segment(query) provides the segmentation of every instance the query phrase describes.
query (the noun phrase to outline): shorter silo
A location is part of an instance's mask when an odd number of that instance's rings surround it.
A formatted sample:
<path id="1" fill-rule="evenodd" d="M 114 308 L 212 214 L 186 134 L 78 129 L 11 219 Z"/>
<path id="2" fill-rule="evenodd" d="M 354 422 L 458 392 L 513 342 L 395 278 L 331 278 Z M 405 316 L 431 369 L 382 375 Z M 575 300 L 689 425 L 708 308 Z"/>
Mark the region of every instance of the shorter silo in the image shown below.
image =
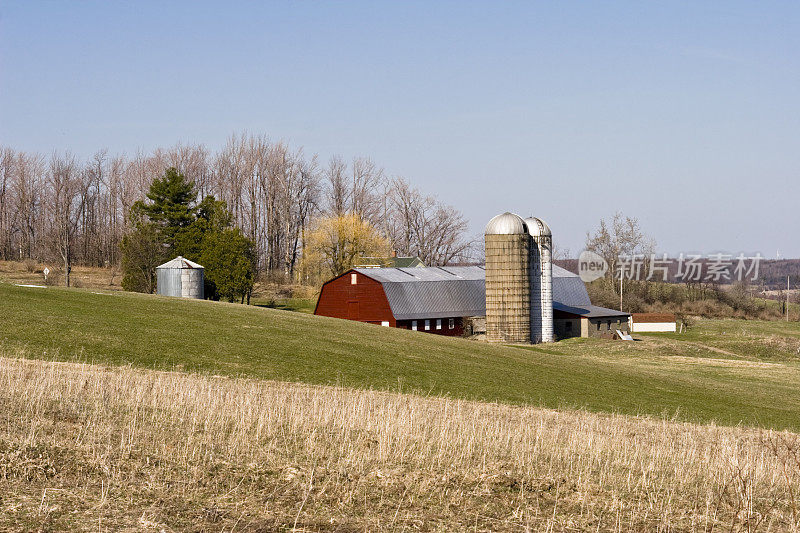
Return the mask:
<path id="1" fill-rule="evenodd" d="M 204 299 L 204 267 L 185 258 L 179 256 L 174 259 L 157 267 L 157 294 L 161 295 L 187 298 Z"/>

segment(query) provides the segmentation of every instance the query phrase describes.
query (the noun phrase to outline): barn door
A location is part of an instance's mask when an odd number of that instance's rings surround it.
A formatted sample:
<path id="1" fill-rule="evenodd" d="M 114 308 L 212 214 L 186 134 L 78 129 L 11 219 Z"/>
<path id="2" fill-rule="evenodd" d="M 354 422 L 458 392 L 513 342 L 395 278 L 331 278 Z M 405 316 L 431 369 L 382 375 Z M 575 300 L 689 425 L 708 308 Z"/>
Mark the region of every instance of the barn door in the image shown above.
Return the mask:
<path id="1" fill-rule="evenodd" d="M 359 301 L 348 301 L 348 319 L 353 320 L 359 320 Z"/>

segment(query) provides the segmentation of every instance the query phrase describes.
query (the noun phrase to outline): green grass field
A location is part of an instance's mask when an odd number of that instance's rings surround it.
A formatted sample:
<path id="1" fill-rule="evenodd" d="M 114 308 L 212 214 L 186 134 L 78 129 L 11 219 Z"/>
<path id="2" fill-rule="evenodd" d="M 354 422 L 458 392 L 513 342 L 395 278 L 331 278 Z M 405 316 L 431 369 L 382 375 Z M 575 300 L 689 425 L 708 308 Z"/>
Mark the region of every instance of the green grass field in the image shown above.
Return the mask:
<path id="1" fill-rule="evenodd" d="M 259 297 L 251 299 L 251 305 L 267 308 L 299 312 L 313 314 L 316 304 L 316 299 L 296 298 L 273 298 Z"/>
<path id="2" fill-rule="evenodd" d="M 489 401 L 670 417 L 693 421 L 800 429 L 800 327 L 794 323 L 723 320 L 703 321 L 686 335 L 646 336 L 632 343 L 577 338 L 546 346 L 523 347 L 499 346 L 265 308 L 117 292 L 102 293 L 84 290 L 26 288 L 0 283 L 0 341 L 4 354 L 58 360 L 69 360 L 301 382 L 394 390 Z"/>

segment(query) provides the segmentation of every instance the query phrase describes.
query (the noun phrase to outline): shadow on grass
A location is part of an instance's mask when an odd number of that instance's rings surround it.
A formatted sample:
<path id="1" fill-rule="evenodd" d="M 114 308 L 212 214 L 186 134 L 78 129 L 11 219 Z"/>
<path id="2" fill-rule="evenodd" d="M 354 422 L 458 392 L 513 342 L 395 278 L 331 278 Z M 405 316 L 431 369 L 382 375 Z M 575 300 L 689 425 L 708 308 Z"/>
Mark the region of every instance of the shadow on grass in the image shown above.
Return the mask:
<path id="1" fill-rule="evenodd" d="M 507 347 L 518 348 L 525 350 L 554 355 L 564 356 L 569 354 L 551 349 L 530 345 L 532 346 L 520 345 L 508 344 Z"/>
<path id="2" fill-rule="evenodd" d="M 314 313 L 315 302 L 310 300 L 298 299 L 253 299 L 250 304 L 257 307 L 282 310 L 310 314 Z"/>

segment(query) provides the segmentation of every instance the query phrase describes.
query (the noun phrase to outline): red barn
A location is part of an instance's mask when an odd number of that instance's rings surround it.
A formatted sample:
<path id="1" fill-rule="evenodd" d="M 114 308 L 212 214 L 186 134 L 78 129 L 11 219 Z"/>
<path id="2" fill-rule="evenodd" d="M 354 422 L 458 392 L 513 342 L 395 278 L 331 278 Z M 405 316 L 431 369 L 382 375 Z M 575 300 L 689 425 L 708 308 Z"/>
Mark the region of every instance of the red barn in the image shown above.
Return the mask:
<path id="1" fill-rule="evenodd" d="M 428 267 L 424 268 L 355 268 L 323 284 L 314 314 L 407 329 L 416 330 L 445 335 L 460 336 L 464 331 L 464 318 L 485 315 L 485 272 L 483 267 Z"/>
<path id="2" fill-rule="evenodd" d="M 459 336 L 464 333 L 465 317 L 484 317 L 486 313 L 485 286 L 485 269 L 481 266 L 465 267 L 381 268 L 355 268 L 325 283 L 322 288 L 314 314 L 445 335 Z M 592 305 L 585 285 L 579 276 L 553 264 L 553 306 L 555 331 L 559 338 L 578 336 L 585 337 L 611 335 L 617 329 L 627 331 L 629 314 Z"/>

